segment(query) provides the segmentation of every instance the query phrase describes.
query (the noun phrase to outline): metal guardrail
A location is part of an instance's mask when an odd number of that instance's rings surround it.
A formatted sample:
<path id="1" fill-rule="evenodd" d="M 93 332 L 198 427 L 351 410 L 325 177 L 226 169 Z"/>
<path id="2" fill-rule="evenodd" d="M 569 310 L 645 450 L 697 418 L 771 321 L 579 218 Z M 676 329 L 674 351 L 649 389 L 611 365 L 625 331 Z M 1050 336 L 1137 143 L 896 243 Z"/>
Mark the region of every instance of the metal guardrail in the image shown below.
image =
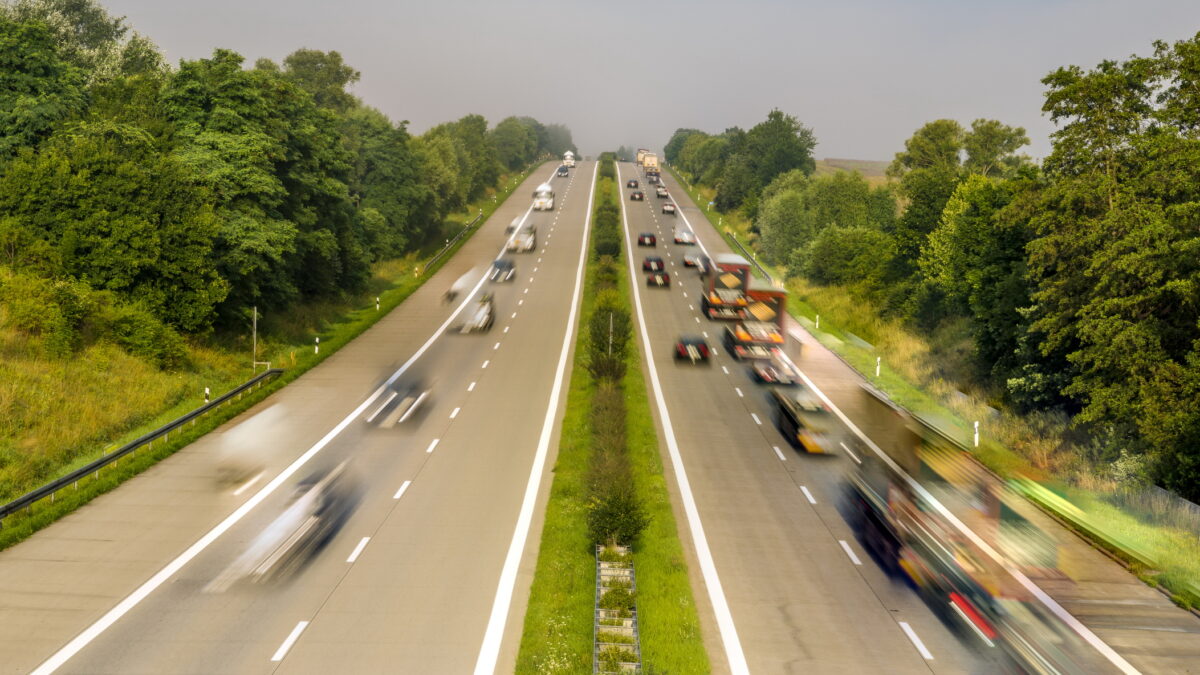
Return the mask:
<path id="1" fill-rule="evenodd" d="M 734 243 L 751 262 L 763 277 L 773 284 L 776 283 L 774 279 L 758 262 L 754 253 L 746 249 L 731 230 L 726 229 L 725 232 Z"/>
<path id="2" fill-rule="evenodd" d="M 157 429 L 146 434 L 68 474 L 36 489 L 0 507 L 0 527 L 4 517 L 30 507 L 36 502 L 48 497 L 52 499 L 58 491 L 92 474 L 98 474 L 101 469 L 144 446 L 152 446 L 155 441 L 169 439 L 171 433 L 181 429 L 185 424 L 192 423 L 199 417 L 257 387 L 267 380 L 279 376 L 284 370 L 276 368 L 267 370 L 224 394 Z"/>
<path id="3" fill-rule="evenodd" d="M 447 244 L 424 265 L 422 272 L 427 272 L 430 267 L 434 264 L 451 248 L 482 218 L 482 209 L 476 217 L 466 224 L 463 229 L 457 235 L 447 242 Z"/>

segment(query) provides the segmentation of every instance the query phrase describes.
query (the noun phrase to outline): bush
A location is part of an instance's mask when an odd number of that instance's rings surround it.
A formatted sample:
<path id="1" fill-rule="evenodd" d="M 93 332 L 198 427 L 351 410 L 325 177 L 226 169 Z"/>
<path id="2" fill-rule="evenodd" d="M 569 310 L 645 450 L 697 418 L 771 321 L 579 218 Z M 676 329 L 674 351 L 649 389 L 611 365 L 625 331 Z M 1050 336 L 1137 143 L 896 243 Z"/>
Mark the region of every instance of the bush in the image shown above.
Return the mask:
<path id="1" fill-rule="evenodd" d="M 592 542 L 600 544 L 614 542 L 631 546 L 649 523 L 649 518 L 643 505 L 637 497 L 631 484 L 616 484 L 615 477 L 610 477 L 603 491 L 594 494 L 588 506 L 587 521 Z"/>
<path id="2" fill-rule="evenodd" d="M 608 290 L 615 289 L 618 282 L 618 275 L 622 272 L 613 264 L 613 260 L 611 255 L 600 256 L 598 267 L 597 265 L 594 275 L 595 286 L 598 291 L 602 292 Z"/>
<path id="3" fill-rule="evenodd" d="M 605 592 L 601 597 L 599 603 L 600 609 L 632 611 L 635 607 L 635 594 L 628 589 L 622 588 L 613 588 Z"/>
<path id="4" fill-rule="evenodd" d="M 615 179 L 615 165 L 610 161 L 606 161 L 602 160 L 598 169 L 598 174 L 601 179 L 607 178 L 608 179 Z"/>
<path id="5" fill-rule="evenodd" d="M 595 234 L 594 239 L 594 251 L 595 259 L 599 260 L 605 256 L 615 259 L 619 259 L 621 252 L 621 234 L 614 228 L 612 229 L 598 229 Z"/>
<path id="6" fill-rule="evenodd" d="M 148 311 L 138 306 L 120 305 L 112 305 L 101 320 L 108 325 L 106 332 L 112 340 L 130 354 L 150 361 L 162 369 L 175 369 L 183 365 L 186 354 L 184 342 L 178 333 L 158 320 Z"/>

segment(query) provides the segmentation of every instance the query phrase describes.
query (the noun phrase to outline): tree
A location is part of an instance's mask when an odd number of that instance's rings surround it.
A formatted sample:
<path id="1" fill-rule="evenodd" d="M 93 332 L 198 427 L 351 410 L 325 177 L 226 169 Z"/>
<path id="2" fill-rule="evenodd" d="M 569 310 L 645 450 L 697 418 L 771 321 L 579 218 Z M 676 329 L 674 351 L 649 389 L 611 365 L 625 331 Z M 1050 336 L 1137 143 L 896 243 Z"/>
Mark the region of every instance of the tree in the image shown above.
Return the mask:
<path id="1" fill-rule="evenodd" d="M 508 117 L 498 123 L 491 133 L 492 141 L 496 148 L 498 158 L 502 165 L 511 170 L 519 169 L 532 162 L 536 156 L 538 148 L 538 141 L 536 131 L 532 128 L 515 117 Z"/>
<path id="2" fill-rule="evenodd" d="M 48 137 L 55 126 L 64 120 L 80 113 L 86 107 L 86 97 L 83 87 L 84 73 L 70 64 L 60 55 L 54 33 L 42 22 L 17 21 L 0 15 L 0 162 L 15 153 L 18 148 L 33 146 Z"/>
<path id="3" fill-rule="evenodd" d="M 79 71 L 90 85 L 123 76 L 165 71 L 165 64 L 160 53 L 150 40 L 130 30 L 122 17 L 114 18 L 95 0 L 18 0 L 7 5 L 0 5 L 0 18 L 6 17 L 14 22 L 32 22 L 44 24 L 52 32 L 60 56 Z"/>
<path id="4" fill-rule="evenodd" d="M 968 172 L 984 176 L 992 174 L 1007 175 L 1029 160 L 1014 154 L 1021 148 L 1030 143 L 1023 127 L 1009 127 L 996 120 L 977 119 L 972 124 L 971 130 L 964 135 L 963 146 L 967 156 L 964 167 Z"/>
<path id="5" fill-rule="evenodd" d="M 813 281 L 822 284 L 846 284 L 857 285 L 868 291 L 879 286 L 886 273 L 889 261 L 895 252 L 895 247 L 889 235 L 873 227 L 862 225 L 841 226 L 833 225 L 821 231 L 805 247 L 796 249 L 789 261 L 789 270 L 803 274 Z"/>
<path id="6" fill-rule="evenodd" d="M 725 211 L 737 208 L 748 198 L 755 194 L 761 186 L 758 182 L 753 167 L 745 155 L 735 155 L 726 162 L 719 181 L 716 185 L 717 190 L 714 200 L 719 211 Z"/>
<path id="7" fill-rule="evenodd" d="M 760 232 L 760 251 L 768 260 L 778 263 L 786 263 L 795 250 L 807 245 L 816 235 L 819 230 L 818 226 L 807 207 L 804 193 L 797 191 L 785 191 L 764 201 L 759 211 L 757 226 Z"/>
<path id="8" fill-rule="evenodd" d="M 767 120 L 750 129 L 746 136 L 746 151 L 758 185 L 765 186 L 777 176 L 793 169 L 799 169 L 809 175 L 815 170 L 815 162 L 812 155 L 817 142 L 810 128 L 805 127 L 794 117 L 774 108 L 767 116 Z"/>
<path id="9" fill-rule="evenodd" d="M 282 72 L 292 81 L 311 95 L 318 106 L 344 114 L 359 103 L 346 89 L 360 80 L 361 74 L 346 63 L 340 53 L 336 51 L 325 52 L 308 49 L 298 49 L 284 59 Z"/>
<path id="10" fill-rule="evenodd" d="M 675 164 L 679 162 L 681 153 L 685 144 L 691 136 L 700 134 L 707 136 L 704 132 L 694 129 L 687 129 L 681 128 L 676 130 L 664 147 L 664 159 L 671 164 Z"/>

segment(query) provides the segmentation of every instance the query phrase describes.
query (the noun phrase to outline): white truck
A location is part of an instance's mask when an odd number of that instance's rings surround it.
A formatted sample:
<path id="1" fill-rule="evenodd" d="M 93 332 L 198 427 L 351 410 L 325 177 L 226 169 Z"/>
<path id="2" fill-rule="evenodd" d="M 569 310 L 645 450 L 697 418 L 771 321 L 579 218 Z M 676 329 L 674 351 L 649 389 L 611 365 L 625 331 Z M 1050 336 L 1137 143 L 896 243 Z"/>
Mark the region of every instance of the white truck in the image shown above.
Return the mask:
<path id="1" fill-rule="evenodd" d="M 642 165 L 645 173 L 648 176 L 659 176 L 659 167 L 658 158 L 655 153 L 646 153 L 643 157 Z"/>
<path id="2" fill-rule="evenodd" d="M 564 153 L 562 162 L 563 166 L 570 168 L 574 168 L 576 163 L 575 156 L 573 152 L 568 150 Z"/>
<path id="3" fill-rule="evenodd" d="M 547 183 L 544 183 L 536 188 L 533 195 L 533 210 L 537 211 L 540 210 L 550 211 L 554 209 L 555 195 L 552 186 Z"/>

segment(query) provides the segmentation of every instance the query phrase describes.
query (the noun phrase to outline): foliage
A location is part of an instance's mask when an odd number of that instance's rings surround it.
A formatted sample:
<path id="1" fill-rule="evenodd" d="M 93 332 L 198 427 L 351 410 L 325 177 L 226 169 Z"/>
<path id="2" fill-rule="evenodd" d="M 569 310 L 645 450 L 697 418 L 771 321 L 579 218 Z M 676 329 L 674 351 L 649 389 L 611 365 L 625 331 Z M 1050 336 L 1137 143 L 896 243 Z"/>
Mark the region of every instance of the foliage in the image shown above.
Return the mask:
<path id="1" fill-rule="evenodd" d="M 835 285 L 858 285 L 868 291 L 876 289 L 885 277 L 888 263 L 895 254 L 895 247 L 890 235 L 875 228 L 863 225 L 840 226 L 833 225 L 821 231 L 805 248 L 795 250 L 789 268 L 818 283 Z"/>
<path id="2" fill-rule="evenodd" d="M 83 87 L 84 73 L 63 58 L 51 30 L 44 23 L 15 21 L 0 14 L 0 163 L 21 148 L 33 146 L 48 137 L 55 125 L 76 114 L 86 106 L 86 93 Z"/>

